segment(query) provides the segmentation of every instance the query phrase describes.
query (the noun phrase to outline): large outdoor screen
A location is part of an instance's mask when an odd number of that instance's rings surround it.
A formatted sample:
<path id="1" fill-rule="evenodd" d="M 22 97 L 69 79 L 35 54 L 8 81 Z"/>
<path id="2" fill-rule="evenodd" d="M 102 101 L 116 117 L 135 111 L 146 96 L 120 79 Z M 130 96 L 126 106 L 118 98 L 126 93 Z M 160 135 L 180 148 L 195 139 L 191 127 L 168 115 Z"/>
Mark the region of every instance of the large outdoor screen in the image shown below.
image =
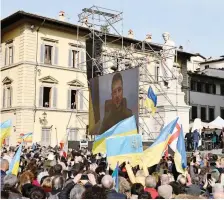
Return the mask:
<path id="1" fill-rule="evenodd" d="M 89 134 L 94 135 L 98 135 L 103 133 L 114 125 L 122 120 L 135 115 L 136 119 L 137 126 L 138 128 L 138 116 L 139 80 L 139 73 L 138 68 L 131 69 L 122 71 L 94 78 L 90 80 L 90 92 L 89 119 Z"/>

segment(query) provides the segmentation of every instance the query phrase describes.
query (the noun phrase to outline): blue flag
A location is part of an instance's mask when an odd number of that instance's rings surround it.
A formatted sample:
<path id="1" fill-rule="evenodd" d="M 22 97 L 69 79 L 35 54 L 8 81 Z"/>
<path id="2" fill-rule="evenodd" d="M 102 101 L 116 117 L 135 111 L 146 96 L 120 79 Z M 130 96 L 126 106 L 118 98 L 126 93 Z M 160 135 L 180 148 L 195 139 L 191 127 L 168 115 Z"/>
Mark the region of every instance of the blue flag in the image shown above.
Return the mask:
<path id="1" fill-rule="evenodd" d="M 119 181 L 118 177 L 119 171 L 119 166 L 117 162 L 117 165 L 115 169 L 112 174 L 112 176 L 115 182 L 115 189 L 118 193 L 119 187 Z"/>
<path id="2" fill-rule="evenodd" d="M 181 125 L 181 130 L 180 134 L 178 138 L 177 144 L 177 148 L 174 156 L 174 160 L 176 167 L 177 171 L 180 173 L 185 174 L 186 172 L 185 170 L 187 166 L 186 152 L 185 145 L 183 130 L 182 126 Z"/>

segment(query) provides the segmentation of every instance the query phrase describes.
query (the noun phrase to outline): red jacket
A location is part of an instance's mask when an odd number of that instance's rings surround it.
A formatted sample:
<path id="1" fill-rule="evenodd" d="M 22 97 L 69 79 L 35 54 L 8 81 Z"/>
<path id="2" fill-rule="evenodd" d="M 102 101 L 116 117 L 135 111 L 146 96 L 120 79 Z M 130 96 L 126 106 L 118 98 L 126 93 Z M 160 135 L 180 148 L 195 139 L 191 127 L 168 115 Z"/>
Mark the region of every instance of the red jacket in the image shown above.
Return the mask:
<path id="1" fill-rule="evenodd" d="M 154 199 L 159 196 L 157 190 L 154 188 L 145 188 L 145 191 L 149 193 L 150 193 L 150 194 L 152 198 L 153 199 Z"/>

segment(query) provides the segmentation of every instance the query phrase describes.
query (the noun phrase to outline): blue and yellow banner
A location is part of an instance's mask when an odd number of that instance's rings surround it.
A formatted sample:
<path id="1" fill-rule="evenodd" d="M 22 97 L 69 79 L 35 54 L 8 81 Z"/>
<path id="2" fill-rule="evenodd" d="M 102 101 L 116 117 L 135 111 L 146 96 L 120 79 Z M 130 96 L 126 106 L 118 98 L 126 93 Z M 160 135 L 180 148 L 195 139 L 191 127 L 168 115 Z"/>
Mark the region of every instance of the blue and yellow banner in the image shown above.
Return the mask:
<path id="1" fill-rule="evenodd" d="M 121 121 L 112 127 L 102 134 L 96 137 L 95 141 L 94 141 L 92 150 L 93 154 L 102 153 L 106 153 L 106 138 L 113 136 L 123 136 L 137 134 L 137 128 L 136 123 L 135 116 L 131 116 L 133 117 L 130 117 Z"/>
<path id="2" fill-rule="evenodd" d="M 161 131 L 159 136 L 158 136 L 153 144 L 147 149 L 143 152 L 142 158 L 141 158 L 143 163 L 148 167 L 150 167 L 156 164 L 158 164 L 164 152 L 164 151 L 167 146 L 169 140 L 178 120 L 178 118 L 177 118 L 164 127 Z"/>
<path id="3" fill-rule="evenodd" d="M 120 164 L 126 161 L 130 161 L 128 162 L 132 165 L 130 166 L 135 166 L 139 164 L 139 160 L 141 155 L 142 155 L 143 149 L 142 140 L 142 136 L 138 134 L 134 134 L 134 135 L 123 136 L 119 136 L 111 137 L 107 139 L 106 140 L 107 160 L 110 165 L 110 166 L 113 170 L 115 168 L 117 163 L 121 163 Z"/>
<path id="4" fill-rule="evenodd" d="M 145 101 L 146 107 L 149 107 L 147 108 L 151 109 L 152 114 L 154 115 L 156 111 L 157 101 L 157 97 L 153 90 L 151 86 L 150 86 L 148 90 L 148 92 L 147 97 Z"/>
<path id="5" fill-rule="evenodd" d="M 1 124 L 1 134 L 0 143 L 0 147 L 1 147 L 5 139 L 10 136 L 11 132 L 12 123 L 11 120 L 8 120 L 2 123 Z"/>
<path id="6" fill-rule="evenodd" d="M 187 161 L 186 154 L 185 143 L 184 139 L 184 135 L 182 126 L 181 125 L 181 130 L 180 134 L 178 138 L 177 144 L 177 148 L 175 153 L 174 156 L 174 160 L 176 168 L 179 173 L 186 174 Z"/>

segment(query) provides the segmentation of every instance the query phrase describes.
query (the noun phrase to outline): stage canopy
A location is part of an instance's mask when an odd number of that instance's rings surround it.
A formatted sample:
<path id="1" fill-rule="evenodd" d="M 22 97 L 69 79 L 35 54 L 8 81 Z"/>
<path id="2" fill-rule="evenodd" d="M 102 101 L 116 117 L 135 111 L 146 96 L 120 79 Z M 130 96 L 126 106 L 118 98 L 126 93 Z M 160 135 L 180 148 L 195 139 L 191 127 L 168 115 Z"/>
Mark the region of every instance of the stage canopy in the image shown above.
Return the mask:
<path id="1" fill-rule="evenodd" d="M 216 119 L 208 124 L 209 128 L 215 128 L 220 129 L 224 128 L 224 121 L 219 115 Z"/>

